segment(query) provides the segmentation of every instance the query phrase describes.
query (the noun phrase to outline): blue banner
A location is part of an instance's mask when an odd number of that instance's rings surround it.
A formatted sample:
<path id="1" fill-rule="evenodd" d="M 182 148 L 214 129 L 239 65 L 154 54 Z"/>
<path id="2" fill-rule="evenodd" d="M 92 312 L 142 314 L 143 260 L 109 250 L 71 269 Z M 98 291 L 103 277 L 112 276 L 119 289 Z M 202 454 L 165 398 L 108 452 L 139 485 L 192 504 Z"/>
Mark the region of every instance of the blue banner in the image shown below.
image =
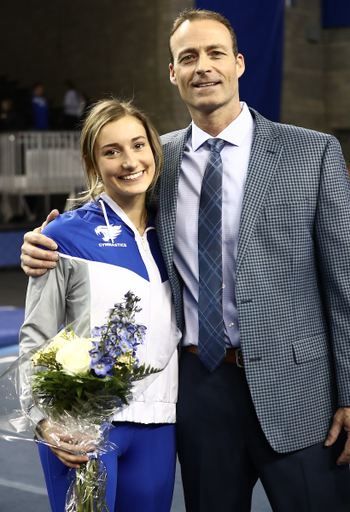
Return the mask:
<path id="1" fill-rule="evenodd" d="M 269 119 L 275 121 L 279 121 L 280 111 L 282 77 L 284 22 L 284 6 L 285 0 L 267 0 L 263 2 L 259 0 L 196 0 L 196 8 L 212 10 L 221 13 L 229 20 L 235 31 L 237 38 L 239 51 L 245 57 L 246 69 L 239 81 L 240 87 L 240 99 Z"/>
<path id="2" fill-rule="evenodd" d="M 322 0 L 322 19 L 324 28 L 328 28 L 344 26 L 350 26 L 350 0 Z"/>
<path id="3" fill-rule="evenodd" d="M 18 231 L 0 231 L 0 267 L 13 266 L 19 266 L 21 262 L 20 260 L 21 246 L 23 242 L 23 237 L 27 230 L 20 230 Z"/>

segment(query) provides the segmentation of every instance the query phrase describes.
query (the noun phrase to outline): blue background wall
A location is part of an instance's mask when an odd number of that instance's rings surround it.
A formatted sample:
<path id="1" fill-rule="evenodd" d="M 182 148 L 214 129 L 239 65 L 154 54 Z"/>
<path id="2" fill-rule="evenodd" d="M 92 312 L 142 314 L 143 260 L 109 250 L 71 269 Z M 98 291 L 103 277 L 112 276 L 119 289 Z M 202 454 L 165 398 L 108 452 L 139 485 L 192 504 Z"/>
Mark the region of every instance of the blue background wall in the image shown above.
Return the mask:
<path id="1" fill-rule="evenodd" d="M 245 57 L 246 69 L 244 74 L 240 79 L 240 98 L 268 118 L 275 121 L 279 121 L 281 95 L 283 48 L 284 0 L 196 0 L 196 8 L 213 10 L 222 14 L 230 21 L 236 33 L 239 51 Z"/>
<path id="2" fill-rule="evenodd" d="M 350 26 L 350 0 L 322 0 L 322 20 L 324 28 L 328 28 L 340 26 Z"/>

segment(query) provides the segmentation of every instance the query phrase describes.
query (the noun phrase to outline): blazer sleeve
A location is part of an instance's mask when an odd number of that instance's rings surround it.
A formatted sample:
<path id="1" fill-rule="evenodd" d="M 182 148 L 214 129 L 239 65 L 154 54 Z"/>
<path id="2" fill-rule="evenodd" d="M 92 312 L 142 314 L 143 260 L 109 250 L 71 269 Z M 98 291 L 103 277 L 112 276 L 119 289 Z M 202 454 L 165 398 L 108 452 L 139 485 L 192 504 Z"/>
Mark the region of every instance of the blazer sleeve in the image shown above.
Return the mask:
<path id="1" fill-rule="evenodd" d="M 328 321 L 334 364 L 338 394 L 338 406 L 350 406 L 350 184 L 347 170 L 339 142 L 333 137 L 329 136 L 328 142 L 325 148 L 321 165 L 320 183 L 315 226 L 316 254 L 320 280 L 321 292 L 324 298 L 325 314 Z"/>

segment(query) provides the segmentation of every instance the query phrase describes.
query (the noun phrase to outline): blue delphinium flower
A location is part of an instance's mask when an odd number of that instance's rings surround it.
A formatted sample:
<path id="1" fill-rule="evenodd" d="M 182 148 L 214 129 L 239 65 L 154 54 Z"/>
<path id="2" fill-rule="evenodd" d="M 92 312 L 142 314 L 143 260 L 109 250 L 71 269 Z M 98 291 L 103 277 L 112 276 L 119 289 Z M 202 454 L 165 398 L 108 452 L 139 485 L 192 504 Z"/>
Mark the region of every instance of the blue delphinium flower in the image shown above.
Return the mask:
<path id="1" fill-rule="evenodd" d="M 102 361 L 108 366 L 110 366 L 110 370 L 112 368 L 115 362 L 113 357 L 109 356 L 106 356 L 100 360 Z"/>
<path id="2" fill-rule="evenodd" d="M 123 340 L 120 345 L 120 346 L 122 353 L 126 353 L 128 351 L 132 349 L 132 346 L 127 340 Z"/>
<path id="3" fill-rule="evenodd" d="M 99 327 L 92 328 L 92 334 L 94 338 L 99 338 L 99 340 L 93 340 L 94 348 L 90 353 L 92 361 L 92 368 L 97 376 L 105 377 L 112 374 L 111 371 L 118 357 L 131 350 L 134 358 L 136 357 L 136 347 L 144 342 L 146 327 L 135 323 L 135 314 L 143 310 L 137 304 L 141 299 L 129 291 L 124 296 L 125 302 L 115 304 L 114 308 L 110 310 L 107 319 L 107 323 Z"/>
<path id="4" fill-rule="evenodd" d="M 94 327 L 91 331 L 92 337 L 95 338 L 95 339 L 100 337 L 101 335 L 101 331 L 102 327 Z"/>
<path id="5" fill-rule="evenodd" d="M 94 363 L 98 362 L 102 358 L 102 354 L 99 350 L 95 349 L 93 349 L 89 351 L 90 359 L 91 357 L 91 362 Z"/>
<path id="6" fill-rule="evenodd" d="M 116 345 L 109 351 L 110 356 L 114 358 L 115 361 L 119 356 L 121 356 L 123 352 L 122 353 L 121 347 Z"/>
<path id="7" fill-rule="evenodd" d="M 114 359 L 111 357 L 104 357 L 99 360 L 99 361 L 91 363 L 91 367 L 92 367 L 96 375 L 100 376 L 101 377 L 105 377 L 109 375 L 111 375 L 110 371 L 113 367 L 114 363 Z"/>
<path id="8" fill-rule="evenodd" d="M 131 323 L 129 322 L 126 326 L 126 331 L 130 334 L 132 335 L 135 331 L 135 326 Z"/>
<path id="9" fill-rule="evenodd" d="M 136 329 L 135 331 L 135 335 L 136 339 L 142 343 L 143 338 L 144 339 L 146 332 L 146 326 L 142 325 L 138 325 L 137 331 Z"/>
<path id="10" fill-rule="evenodd" d="M 115 344 L 110 338 L 107 338 L 104 345 L 104 354 L 109 354 L 110 350 L 112 350 L 114 348 Z"/>

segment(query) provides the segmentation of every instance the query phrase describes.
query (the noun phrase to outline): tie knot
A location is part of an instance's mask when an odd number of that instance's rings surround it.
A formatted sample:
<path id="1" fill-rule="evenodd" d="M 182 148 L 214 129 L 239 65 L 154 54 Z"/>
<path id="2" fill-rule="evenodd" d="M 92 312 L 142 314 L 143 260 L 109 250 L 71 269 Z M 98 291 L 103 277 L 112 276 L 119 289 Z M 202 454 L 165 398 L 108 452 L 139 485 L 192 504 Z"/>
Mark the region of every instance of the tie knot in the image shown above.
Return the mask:
<path id="1" fill-rule="evenodd" d="M 220 153 L 223 148 L 225 145 L 225 141 L 219 138 L 212 138 L 207 140 L 207 144 L 209 145 L 210 149 L 213 153 L 213 151 Z"/>

